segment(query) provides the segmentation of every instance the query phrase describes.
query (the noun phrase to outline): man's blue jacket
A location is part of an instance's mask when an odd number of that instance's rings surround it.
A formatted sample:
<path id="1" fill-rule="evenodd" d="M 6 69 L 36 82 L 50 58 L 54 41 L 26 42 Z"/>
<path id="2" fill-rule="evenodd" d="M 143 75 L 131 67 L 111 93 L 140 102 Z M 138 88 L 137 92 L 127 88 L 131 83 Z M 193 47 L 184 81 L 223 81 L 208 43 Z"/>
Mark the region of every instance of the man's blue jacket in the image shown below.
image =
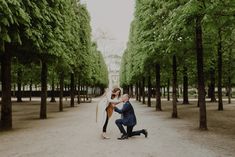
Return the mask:
<path id="1" fill-rule="evenodd" d="M 115 112 L 117 112 L 121 114 L 122 114 L 122 121 L 125 126 L 135 126 L 137 122 L 136 119 L 135 113 L 133 108 L 130 102 L 128 101 L 125 103 L 124 104 L 122 109 L 118 109 L 117 107 L 114 108 Z"/>

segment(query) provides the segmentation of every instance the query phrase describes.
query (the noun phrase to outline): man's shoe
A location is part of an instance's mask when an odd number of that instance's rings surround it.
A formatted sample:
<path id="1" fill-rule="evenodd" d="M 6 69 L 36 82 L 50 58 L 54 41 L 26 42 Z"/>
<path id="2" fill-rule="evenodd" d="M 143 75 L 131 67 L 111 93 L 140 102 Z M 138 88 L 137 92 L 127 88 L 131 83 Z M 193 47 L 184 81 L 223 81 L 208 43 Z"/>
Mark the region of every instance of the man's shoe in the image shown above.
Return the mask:
<path id="1" fill-rule="evenodd" d="M 119 138 L 117 139 L 120 140 L 128 139 L 128 135 L 123 135 Z"/>
<path id="2" fill-rule="evenodd" d="M 143 129 L 143 133 L 145 136 L 146 139 L 148 136 L 148 131 L 145 129 Z"/>

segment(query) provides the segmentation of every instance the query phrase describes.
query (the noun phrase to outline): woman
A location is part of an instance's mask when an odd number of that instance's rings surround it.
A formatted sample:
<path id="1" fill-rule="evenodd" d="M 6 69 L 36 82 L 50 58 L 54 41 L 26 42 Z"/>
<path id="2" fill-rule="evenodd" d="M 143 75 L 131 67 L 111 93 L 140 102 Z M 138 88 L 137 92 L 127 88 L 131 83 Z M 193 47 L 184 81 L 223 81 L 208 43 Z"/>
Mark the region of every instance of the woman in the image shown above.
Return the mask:
<path id="1" fill-rule="evenodd" d="M 102 131 L 102 137 L 105 139 L 109 139 L 109 138 L 106 134 L 108 122 L 112 115 L 113 111 L 113 104 L 117 104 L 121 102 L 119 99 L 121 94 L 121 92 L 120 88 L 115 88 L 111 91 L 113 92 L 107 92 L 105 93 L 106 97 L 99 103 L 100 113 L 101 111 L 103 119 L 102 126 L 103 126 L 102 129 L 103 133 Z M 97 107 L 97 111 L 98 113 L 98 109 Z M 105 117 L 105 122 L 104 120 Z"/>

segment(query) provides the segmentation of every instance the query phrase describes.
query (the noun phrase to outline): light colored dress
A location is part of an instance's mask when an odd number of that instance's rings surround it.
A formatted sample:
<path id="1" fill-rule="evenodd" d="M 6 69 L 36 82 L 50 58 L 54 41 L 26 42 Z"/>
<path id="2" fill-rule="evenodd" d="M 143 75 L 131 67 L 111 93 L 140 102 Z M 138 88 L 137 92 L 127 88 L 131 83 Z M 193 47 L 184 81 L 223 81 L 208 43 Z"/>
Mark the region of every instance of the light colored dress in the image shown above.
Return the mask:
<path id="1" fill-rule="evenodd" d="M 112 103 L 116 104 L 120 102 L 119 100 L 120 99 L 116 97 L 113 99 L 111 99 L 111 98 L 112 93 L 110 89 L 107 93 L 107 90 L 106 93 L 97 105 L 96 110 L 96 122 L 101 126 L 103 126 L 105 122 L 107 115 L 106 108 L 110 105 L 108 104 Z"/>

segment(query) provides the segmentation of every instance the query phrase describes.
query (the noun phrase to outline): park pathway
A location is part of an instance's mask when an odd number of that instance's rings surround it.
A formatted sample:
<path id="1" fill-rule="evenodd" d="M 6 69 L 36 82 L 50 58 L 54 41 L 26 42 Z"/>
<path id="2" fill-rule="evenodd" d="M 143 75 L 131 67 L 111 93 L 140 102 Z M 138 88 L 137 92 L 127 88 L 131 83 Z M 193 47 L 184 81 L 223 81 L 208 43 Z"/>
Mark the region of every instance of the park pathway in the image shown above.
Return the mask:
<path id="1" fill-rule="evenodd" d="M 115 119 L 119 117 L 116 113 L 112 118 L 108 128 L 108 132 L 111 139 L 107 140 L 101 139 L 101 134 L 99 126 L 95 123 L 95 107 L 100 98 L 96 98 L 92 103 L 82 104 L 79 105 L 74 108 L 66 108 L 64 112 L 60 113 L 54 110 L 49 113 L 49 118 L 46 120 L 40 120 L 36 118 L 30 119 L 24 118 L 20 124 L 20 126 L 14 125 L 16 126 L 14 130 L 9 132 L 0 132 L 0 157 L 210 157 L 229 156 L 232 154 L 226 154 L 224 150 L 215 151 L 205 144 L 198 143 L 193 140 L 195 138 L 200 138 L 200 135 L 194 135 L 191 137 L 183 131 L 176 128 L 179 125 L 187 127 L 186 123 L 180 120 L 173 120 L 168 117 L 158 116 L 165 113 L 154 112 L 154 108 L 149 108 L 134 101 L 132 102 L 136 112 L 138 123 L 135 129 L 147 128 L 149 132 L 149 137 L 144 139 L 144 136 L 130 138 L 129 140 L 119 141 L 116 139 L 121 135 L 114 123 Z M 36 110 L 33 114 L 37 114 Z"/>

